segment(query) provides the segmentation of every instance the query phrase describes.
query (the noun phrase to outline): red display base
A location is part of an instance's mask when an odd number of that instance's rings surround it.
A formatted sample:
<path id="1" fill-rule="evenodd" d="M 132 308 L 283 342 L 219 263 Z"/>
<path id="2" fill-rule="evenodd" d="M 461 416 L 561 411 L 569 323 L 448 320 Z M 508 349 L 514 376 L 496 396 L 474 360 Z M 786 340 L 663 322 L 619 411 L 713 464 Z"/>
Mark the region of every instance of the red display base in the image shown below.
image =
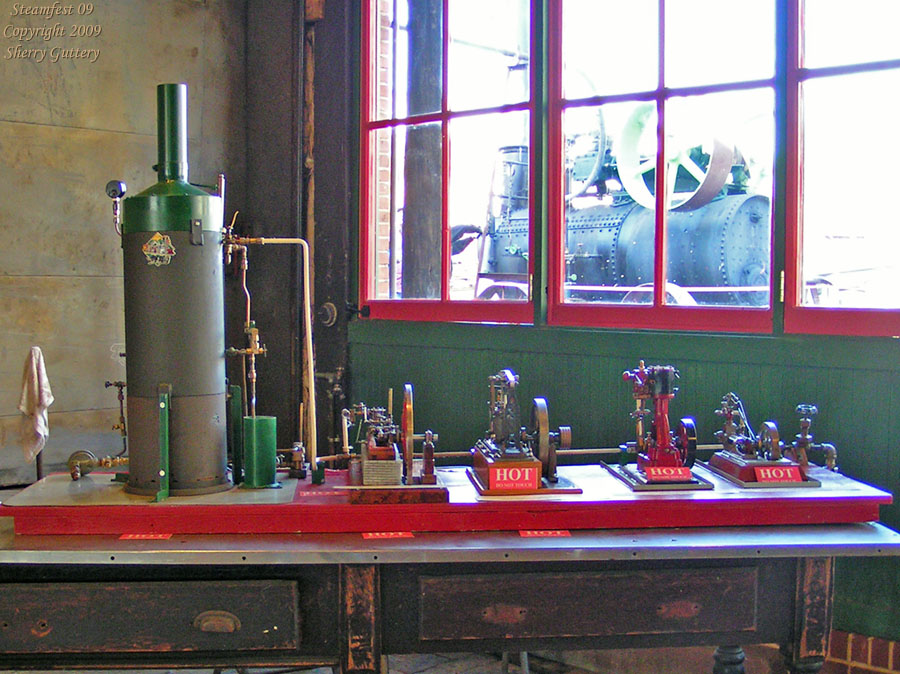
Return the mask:
<path id="1" fill-rule="evenodd" d="M 283 490 L 234 490 L 212 495 L 173 498 L 153 504 L 147 498 L 127 494 L 106 475 L 92 474 L 74 484 L 67 475 L 52 475 L 14 496 L 0 507 L 0 515 L 13 517 L 16 534 L 209 534 L 391 532 L 641 528 L 733 526 L 863 522 L 879 520 L 879 506 L 892 503 L 889 493 L 820 468 L 810 468 L 822 485 L 820 489 L 784 488 L 746 490 L 699 466 L 693 469 L 715 487 L 705 491 L 634 492 L 602 466 L 561 466 L 558 473 L 582 489 L 582 493 L 497 497 L 479 496 L 464 467 L 438 469 L 438 483 L 449 490 L 448 503 L 352 504 L 343 471 L 327 471 L 324 485 L 282 478 Z M 105 503 L 94 491 L 109 497 Z"/>
<path id="2" fill-rule="evenodd" d="M 473 450 L 472 469 L 469 473 L 480 494 L 507 495 L 535 494 L 540 492 L 542 485 L 542 463 L 534 457 L 524 457 L 513 459 L 496 460 L 482 451 L 480 447 Z"/>
<path id="3" fill-rule="evenodd" d="M 820 486 L 820 482 L 808 476 L 804 479 L 801 468 L 798 464 L 785 458 L 775 461 L 747 459 L 731 452 L 721 451 L 710 456 L 709 464 L 715 471 L 745 488 L 766 487 L 785 487 L 794 488 L 799 486 L 814 487 Z M 770 474 L 767 478 L 766 473 Z"/>

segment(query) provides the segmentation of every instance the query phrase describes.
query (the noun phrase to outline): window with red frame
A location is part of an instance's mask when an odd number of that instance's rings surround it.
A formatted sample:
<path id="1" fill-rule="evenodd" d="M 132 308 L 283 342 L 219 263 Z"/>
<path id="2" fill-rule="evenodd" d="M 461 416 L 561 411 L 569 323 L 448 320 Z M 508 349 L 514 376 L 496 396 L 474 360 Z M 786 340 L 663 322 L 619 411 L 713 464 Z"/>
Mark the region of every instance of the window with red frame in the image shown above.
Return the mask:
<path id="1" fill-rule="evenodd" d="M 550 278 L 549 321 L 554 324 L 667 329 L 702 329 L 744 332 L 772 331 L 772 214 L 775 123 L 775 1 L 703 0 L 564 0 L 550 3 L 551 58 L 550 65 Z"/>
<path id="2" fill-rule="evenodd" d="M 840 0 L 442 0 L 370 0 L 365 7 L 362 146 L 362 298 L 376 317 L 531 322 L 530 288 L 548 288 L 547 322 L 556 325 L 770 333 L 782 329 L 772 308 L 782 303 L 785 332 L 863 335 L 900 335 L 900 294 L 896 293 L 900 215 L 889 203 L 894 181 L 893 160 L 900 152 L 900 126 L 893 121 L 900 98 L 900 45 L 893 33 L 900 20 L 897 0 L 860 0 L 850 9 Z M 532 185 L 531 147 L 547 145 L 547 185 Z M 540 234 L 548 235 L 547 272 L 535 268 L 529 251 Z M 532 91 L 547 85 L 547 112 L 535 108 Z M 546 39 L 549 54 L 544 68 L 534 69 L 534 61 Z M 775 176 L 776 136 L 780 155 L 786 172 Z M 774 220 L 776 202 L 784 205 L 784 219 Z M 785 244 L 773 245 L 775 231 Z"/>
<path id="3" fill-rule="evenodd" d="M 361 302 L 369 307 L 371 317 L 428 320 L 465 320 L 531 323 L 534 314 L 530 300 L 532 211 L 529 163 L 532 129 L 530 1 L 524 0 L 374 0 L 364 3 L 361 142 Z"/>
<path id="4" fill-rule="evenodd" d="M 862 0 L 849 6 L 837 0 L 796 0 L 791 3 L 793 31 L 788 60 L 788 89 L 792 99 L 792 150 L 789 165 L 785 327 L 789 332 L 859 335 L 900 335 L 900 292 L 896 291 L 900 268 L 900 212 L 891 201 L 897 182 L 895 160 L 900 154 L 900 130 L 896 112 L 900 104 L 900 42 L 895 34 L 900 23 L 900 4 L 894 0 Z"/>

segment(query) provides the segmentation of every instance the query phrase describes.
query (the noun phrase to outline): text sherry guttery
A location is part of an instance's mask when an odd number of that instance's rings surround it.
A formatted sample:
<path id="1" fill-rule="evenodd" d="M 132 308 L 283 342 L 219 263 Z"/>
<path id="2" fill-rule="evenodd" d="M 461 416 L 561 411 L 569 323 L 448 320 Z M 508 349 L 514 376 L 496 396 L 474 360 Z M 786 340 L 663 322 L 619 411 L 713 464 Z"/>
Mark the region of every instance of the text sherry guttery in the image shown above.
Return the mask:
<path id="1" fill-rule="evenodd" d="M 98 38 L 102 32 L 102 26 L 96 23 L 64 23 L 56 20 L 52 25 L 48 23 L 38 26 L 9 23 L 3 28 L 3 38 L 17 43 L 7 47 L 3 58 L 7 60 L 16 59 L 27 59 L 39 63 L 47 62 L 56 63 L 65 60 L 81 60 L 93 63 L 99 59 L 100 48 L 77 46 L 56 46 L 49 43 L 72 39 Z M 94 5 L 90 3 L 82 3 L 69 5 L 56 2 L 48 5 L 35 5 L 20 3 L 13 4 L 10 16 L 40 17 L 47 21 L 65 17 L 84 18 L 94 13 Z M 36 42 L 41 46 L 30 46 Z"/>

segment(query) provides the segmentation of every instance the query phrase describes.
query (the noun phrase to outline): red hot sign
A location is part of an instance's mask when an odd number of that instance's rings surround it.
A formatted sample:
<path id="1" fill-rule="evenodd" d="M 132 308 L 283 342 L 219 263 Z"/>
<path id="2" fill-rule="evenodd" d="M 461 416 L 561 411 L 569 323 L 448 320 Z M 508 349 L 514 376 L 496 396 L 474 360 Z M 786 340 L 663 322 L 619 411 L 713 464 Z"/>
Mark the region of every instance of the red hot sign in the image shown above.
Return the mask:
<path id="1" fill-rule="evenodd" d="M 520 537 L 528 538 L 537 537 L 557 538 L 564 537 L 570 537 L 571 535 L 570 531 L 566 530 L 519 530 Z"/>
<path id="2" fill-rule="evenodd" d="M 539 489 L 541 485 L 541 473 L 539 466 L 511 467 L 493 466 L 490 469 L 490 481 L 489 488 L 493 490 L 504 490 Z"/>
<path id="3" fill-rule="evenodd" d="M 411 538 L 415 537 L 412 532 L 364 532 L 361 536 L 365 539 L 390 539 Z"/>
<path id="4" fill-rule="evenodd" d="M 684 467 L 662 466 L 645 466 L 645 473 L 648 481 L 653 482 L 688 482 L 692 480 L 692 476 L 690 468 Z"/>
<path id="5" fill-rule="evenodd" d="M 754 467 L 756 478 L 758 482 L 802 482 L 803 480 L 798 466 L 785 466 L 781 467 L 777 466 L 772 467 L 768 466 Z"/>

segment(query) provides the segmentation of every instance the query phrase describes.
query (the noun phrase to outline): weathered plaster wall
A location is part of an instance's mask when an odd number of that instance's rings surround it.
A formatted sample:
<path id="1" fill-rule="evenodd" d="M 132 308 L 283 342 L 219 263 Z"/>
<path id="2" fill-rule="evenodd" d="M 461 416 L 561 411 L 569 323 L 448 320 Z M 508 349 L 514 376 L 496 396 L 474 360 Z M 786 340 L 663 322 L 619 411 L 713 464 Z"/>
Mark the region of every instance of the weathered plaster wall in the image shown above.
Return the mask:
<path id="1" fill-rule="evenodd" d="M 244 189 L 244 32 L 246 8 L 245 0 L 95 0 L 92 4 L 65 0 L 59 6 L 74 8 L 71 15 L 40 16 L 23 14 L 22 9 L 54 5 L 46 0 L 0 1 L 0 484 L 33 480 L 34 468 L 23 463 L 18 431 L 21 415 L 17 410 L 24 360 L 32 344 L 42 347 L 55 399 L 50 409 L 50 435 L 44 463 L 61 463 L 78 447 L 113 453 L 121 449 L 121 439 L 111 427 L 119 417 L 115 389 L 104 389 L 104 381 L 125 378 L 124 362 L 118 355 L 124 348 L 121 253 L 104 187 L 113 177 L 126 181 L 131 195 L 156 182 L 156 84 L 167 82 L 188 83 L 190 181 L 211 186 L 221 171 L 229 177 L 228 202 L 240 203 Z M 99 27 L 99 34 L 81 37 L 68 35 L 79 26 Z M 81 58 L 68 58 L 74 49 L 97 50 Z M 91 4 L 90 15 L 77 13 Z M 66 35 L 54 35 L 57 25 Z"/>

